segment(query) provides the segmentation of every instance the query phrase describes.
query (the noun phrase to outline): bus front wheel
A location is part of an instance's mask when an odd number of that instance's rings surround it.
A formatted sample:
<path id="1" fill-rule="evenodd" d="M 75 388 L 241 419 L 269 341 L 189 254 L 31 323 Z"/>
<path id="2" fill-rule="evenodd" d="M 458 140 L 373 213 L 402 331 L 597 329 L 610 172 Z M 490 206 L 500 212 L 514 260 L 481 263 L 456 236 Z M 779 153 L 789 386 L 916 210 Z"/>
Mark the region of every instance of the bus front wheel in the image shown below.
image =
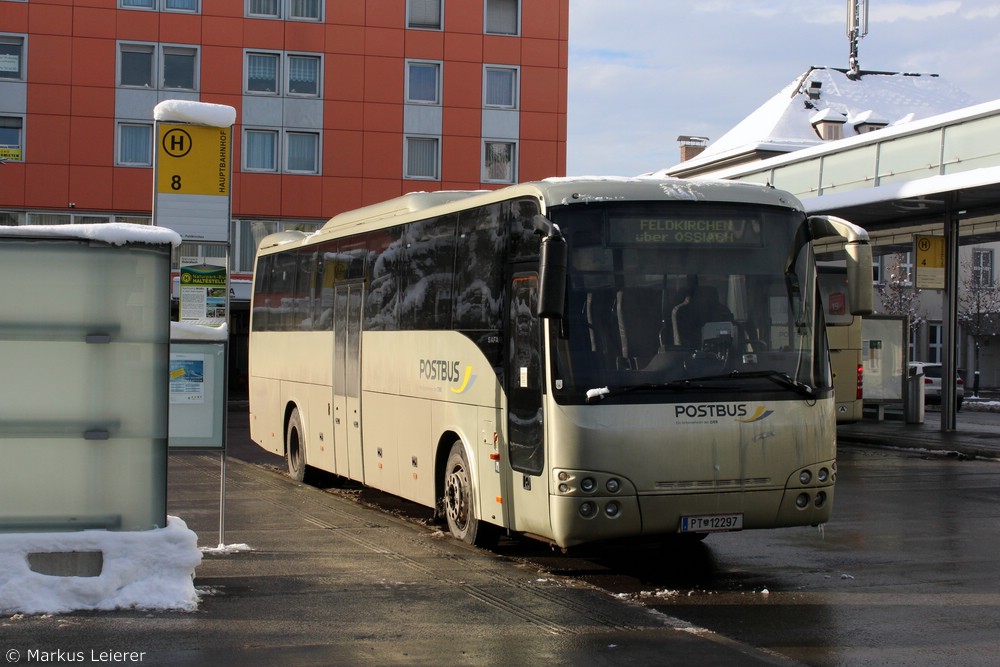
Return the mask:
<path id="1" fill-rule="evenodd" d="M 305 477 L 306 462 L 305 457 L 305 439 L 299 412 L 296 407 L 291 413 L 286 430 L 286 436 L 285 443 L 287 468 L 289 476 L 296 482 L 302 482 Z"/>
<path id="2" fill-rule="evenodd" d="M 462 443 L 458 441 L 452 445 L 446 464 L 444 484 L 444 507 L 449 531 L 455 538 L 476 546 L 485 547 L 495 546 L 499 534 L 495 527 L 478 519 L 475 515 L 473 488 L 469 463 Z"/>

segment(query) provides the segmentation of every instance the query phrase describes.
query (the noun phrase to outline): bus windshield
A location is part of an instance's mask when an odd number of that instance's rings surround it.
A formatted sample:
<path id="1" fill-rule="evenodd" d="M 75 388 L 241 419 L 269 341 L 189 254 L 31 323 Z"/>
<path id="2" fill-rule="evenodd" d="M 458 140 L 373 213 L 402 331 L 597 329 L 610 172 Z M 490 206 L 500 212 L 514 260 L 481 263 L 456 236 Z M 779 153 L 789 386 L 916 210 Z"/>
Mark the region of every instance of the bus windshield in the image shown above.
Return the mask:
<path id="1" fill-rule="evenodd" d="M 581 402 L 620 396 L 636 401 L 659 400 L 670 394 L 745 392 L 791 392 L 812 397 L 831 385 L 822 327 L 817 326 L 815 263 L 808 243 L 795 257 L 789 257 L 803 214 L 785 209 L 743 204 L 711 204 L 700 202 L 631 202 L 562 206 L 548 212 L 565 236 L 569 253 L 567 311 L 562 320 L 552 321 L 553 393 L 560 402 Z"/>

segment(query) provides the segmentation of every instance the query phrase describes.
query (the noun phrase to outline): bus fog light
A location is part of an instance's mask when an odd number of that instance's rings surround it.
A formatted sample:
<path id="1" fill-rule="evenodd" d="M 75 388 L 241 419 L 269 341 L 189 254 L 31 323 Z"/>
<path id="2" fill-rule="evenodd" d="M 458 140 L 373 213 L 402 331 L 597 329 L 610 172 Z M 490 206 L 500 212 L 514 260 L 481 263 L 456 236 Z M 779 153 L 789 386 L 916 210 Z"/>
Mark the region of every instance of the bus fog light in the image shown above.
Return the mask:
<path id="1" fill-rule="evenodd" d="M 588 501 L 580 504 L 579 511 L 580 515 L 584 518 L 592 518 L 596 513 L 596 505 L 592 502 Z"/>
<path id="2" fill-rule="evenodd" d="M 805 493 L 801 493 L 796 497 L 795 502 L 796 506 L 801 509 L 807 507 L 809 503 L 809 496 Z"/>
<path id="3" fill-rule="evenodd" d="M 560 493 L 568 493 L 569 491 L 569 486 L 564 483 L 560 483 L 558 489 Z"/>
<path id="4" fill-rule="evenodd" d="M 613 518 L 618 516 L 620 512 L 620 507 L 619 503 L 615 501 L 610 501 L 605 507 L 605 513 L 609 518 Z"/>
<path id="5" fill-rule="evenodd" d="M 570 479 L 570 475 L 568 472 L 564 471 L 560 471 L 558 474 L 558 480 L 564 482 L 569 480 Z"/>
<path id="6" fill-rule="evenodd" d="M 826 493 L 822 491 L 817 493 L 815 500 L 815 507 L 820 508 L 824 506 L 827 499 Z"/>
<path id="7" fill-rule="evenodd" d="M 824 467 L 819 470 L 817 477 L 818 481 L 825 483 L 829 477 L 829 473 L 828 469 Z"/>
<path id="8" fill-rule="evenodd" d="M 610 478 L 606 484 L 606 488 L 609 493 L 616 493 L 621 489 L 620 481 L 614 478 Z"/>
<path id="9" fill-rule="evenodd" d="M 806 485 L 810 483 L 812 479 L 812 473 L 808 470 L 801 471 L 799 476 L 799 480 L 802 485 Z"/>
<path id="10" fill-rule="evenodd" d="M 590 493 L 594 491 L 596 487 L 596 483 L 593 478 L 587 477 L 582 480 L 580 484 L 581 489 L 585 492 Z"/>

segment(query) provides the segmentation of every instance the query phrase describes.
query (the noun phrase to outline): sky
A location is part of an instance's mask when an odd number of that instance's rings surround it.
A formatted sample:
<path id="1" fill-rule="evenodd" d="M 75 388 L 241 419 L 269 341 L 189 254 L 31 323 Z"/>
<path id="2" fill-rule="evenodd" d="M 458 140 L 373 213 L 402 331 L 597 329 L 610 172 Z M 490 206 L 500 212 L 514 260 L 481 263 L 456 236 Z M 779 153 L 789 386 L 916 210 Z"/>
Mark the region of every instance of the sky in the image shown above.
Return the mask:
<path id="1" fill-rule="evenodd" d="M 622 4 L 599 0 L 570 0 L 567 175 L 635 175 L 673 166 L 679 162 L 678 135 L 707 136 L 711 144 L 812 66 L 848 68 L 849 50 L 845 0 L 630 0 Z M 1000 4 L 994 0 L 869 0 L 868 34 L 858 44 L 861 70 L 938 74 L 980 102 L 1000 99 Z"/>

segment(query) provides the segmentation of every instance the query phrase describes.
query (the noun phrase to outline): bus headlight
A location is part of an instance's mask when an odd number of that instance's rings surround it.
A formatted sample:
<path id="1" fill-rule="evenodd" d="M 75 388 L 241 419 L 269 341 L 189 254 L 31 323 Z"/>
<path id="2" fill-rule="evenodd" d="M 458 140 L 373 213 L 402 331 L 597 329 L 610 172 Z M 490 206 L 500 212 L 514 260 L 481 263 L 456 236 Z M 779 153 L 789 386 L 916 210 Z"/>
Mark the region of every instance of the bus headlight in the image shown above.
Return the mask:
<path id="1" fill-rule="evenodd" d="M 620 513 L 621 509 L 620 504 L 616 501 L 612 501 L 607 503 L 605 507 L 605 513 L 607 517 L 612 518 L 617 517 Z"/>
<path id="2" fill-rule="evenodd" d="M 596 506 L 593 502 L 587 501 L 582 503 L 579 508 L 579 512 L 582 517 L 588 519 L 594 517 L 596 513 Z"/>
<path id="3" fill-rule="evenodd" d="M 795 498 L 795 503 L 798 508 L 803 509 L 808 506 L 809 502 L 809 496 L 805 493 L 801 493 Z"/>
<path id="4" fill-rule="evenodd" d="M 620 481 L 615 478 L 610 478 L 606 483 L 606 488 L 608 492 L 613 494 L 618 492 L 621 487 Z"/>
<path id="5" fill-rule="evenodd" d="M 818 482 L 825 483 L 829 477 L 829 473 L 828 469 L 824 467 L 819 470 L 817 476 Z"/>
<path id="6" fill-rule="evenodd" d="M 803 485 L 807 485 L 811 482 L 812 478 L 812 473 L 807 469 L 801 471 L 799 475 L 799 482 Z"/>
<path id="7" fill-rule="evenodd" d="M 587 477 L 580 481 L 580 487 L 584 492 L 589 493 L 593 492 L 596 487 L 596 483 L 594 479 L 590 477 Z"/>

